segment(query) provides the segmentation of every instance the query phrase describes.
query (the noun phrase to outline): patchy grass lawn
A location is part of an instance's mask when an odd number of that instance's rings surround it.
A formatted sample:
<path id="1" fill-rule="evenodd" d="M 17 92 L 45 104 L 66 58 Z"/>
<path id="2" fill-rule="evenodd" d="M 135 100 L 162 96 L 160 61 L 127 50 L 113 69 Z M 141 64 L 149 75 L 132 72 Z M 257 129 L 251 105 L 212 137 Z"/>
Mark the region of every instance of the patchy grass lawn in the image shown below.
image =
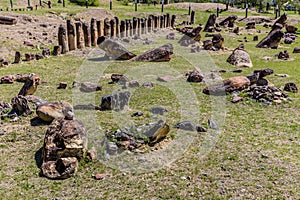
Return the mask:
<path id="1" fill-rule="evenodd" d="M 64 100 L 74 103 L 75 99 L 71 85 L 74 80 L 95 79 L 103 86 L 103 90 L 98 92 L 93 96 L 83 96 L 82 98 L 91 98 L 98 106 L 102 96 L 123 89 L 117 85 L 108 84 L 109 80 L 102 75 L 113 73 L 124 73 L 133 79 L 137 79 L 142 83 L 150 80 L 156 83 L 154 89 L 140 88 L 133 90 L 128 111 L 120 114 L 109 111 L 101 112 L 84 111 L 75 113 L 77 117 L 83 120 L 87 128 L 91 146 L 104 133 L 131 123 L 142 124 L 156 119 L 148 111 L 151 106 L 161 105 L 169 109 L 165 118 L 171 125 L 183 120 L 191 120 L 207 128 L 207 119 L 212 118 L 220 123 L 221 133 L 210 130 L 207 134 L 191 134 L 171 129 L 170 136 L 171 140 L 164 145 L 173 145 L 172 141 L 187 138 L 177 150 L 166 154 L 168 162 L 173 156 L 176 160 L 152 172 L 158 166 L 149 166 L 150 170 L 144 173 L 129 173 L 127 169 L 114 165 L 110 167 L 99 161 L 91 162 L 81 159 L 78 173 L 73 177 L 66 180 L 49 180 L 39 176 L 40 171 L 36 160 L 43 143 L 43 139 L 47 126 L 31 126 L 30 121 L 36 114 L 21 118 L 18 122 L 1 121 L 0 130 L 6 130 L 0 137 L 0 199 L 156 199 L 300 199 L 300 159 L 299 155 L 300 147 L 300 105 L 299 94 L 287 93 L 294 100 L 289 103 L 267 106 L 249 99 L 237 104 L 233 104 L 223 98 L 210 97 L 201 93 L 206 84 L 188 84 L 182 76 L 173 84 L 155 82 L 158 75 L 181 75 L 198 65 L 204 72 L 213 69 L 224 69 L 228 71 L 236 68 L 225 62 L 231 51 L 207 54 L 203 53 L 190 54 L 188 49 L 177 46 L 174 41 L 174 55 L 169 63 L 152 63 L 148 64 L 104 61 L 100 62 L 101 53 L 96 47 L 90 57 L 80 57 L 72 54 L 19 64 L 0 69 L 0 76 L 19 73 L 36 73 L 47 83 L 39 86 L 36 95 L 48 100 Z M 229 49 L 235 49 L 245 36 L 250 41 L 243 44 L 253 60 L 253 69 L 243 69 L 242 75 L 251 74 L 254 69 L 271 68 L 278 74 L 289 74 L 288 78 L 282 78 L 272 75 L 266 78 L 279 88 L 288 82 L 293 82 L 300 87 L 300 55 L 292 53 L 293 47 L 300 46 L 298 38 L 293 45 L 281 44 L 278 49 L 255 49 L 256 42 L 252 41 L 253 34 L 237 35 L 221 32 L 225 39 L 225 46 Z M 168 31 L 161 31 L 156 34 L 142 36 L 155 42 L 149 45 L 123 43 L 136 54 L 172 41 L 164 39 Z M 0 101 L 10 102 L 11 98 L 15 96 L 22 86 L 19 82 L 11 85 L 0 85 Z M 133 6 L 123 6 L 116 2 L 112 13 L 122 17 L 133 17 Z M 268 55 L 272 57 L 284 50 L 288 50 L 293 61 L 266 61 L 261 58 Z M 139 15 L 145 15 L 149 13 L 160 13 L 159 8 L 139 6 Z M 203 12 L 196 12 L 197 23 L 205 23 L 209 13 Z M 186 10 L 169 9 L 170 13 L 180 13 L 180 20 L 187 19 Z M 105 179 L 100 181 L 94 180 L 91 174 L 106 173 Z M 140 118 L 130 118 L 129 115 L 136 111 L 142 111 L 145 115 Z M 65 90 L 57 90 L 58 83 L 64 81 L 70 86 Z M 222 79 L 238 75 L 227 71 L 222 77 Z M 259 39 L 266 35 L 267 28 L 259 27 L 263 32 L 259 35 Z M 74 6 L 79 12 L 82 8 Z M 245 25 L 239 22 L 240 27 Z M 180 34 L 175 35 L 180 39 Z M 202 34 L 203 41 L 205 33 Z"/>

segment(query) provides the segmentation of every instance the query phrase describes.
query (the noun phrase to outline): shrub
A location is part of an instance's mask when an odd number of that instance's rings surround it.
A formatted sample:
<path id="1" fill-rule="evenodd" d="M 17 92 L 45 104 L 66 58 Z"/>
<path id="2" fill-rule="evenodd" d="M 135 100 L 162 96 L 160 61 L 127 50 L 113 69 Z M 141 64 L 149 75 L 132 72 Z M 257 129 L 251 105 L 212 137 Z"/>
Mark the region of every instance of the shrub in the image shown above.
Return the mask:
<path id="1" fill-rule="evenodd" d="M 99 6 L 100 4 L 100 0 L 88 0 L 88 5 L 91 6 Z M 70 2 L 75 3 L 82 6 L 86 5 L 86 0 L 70 0 Z"/>

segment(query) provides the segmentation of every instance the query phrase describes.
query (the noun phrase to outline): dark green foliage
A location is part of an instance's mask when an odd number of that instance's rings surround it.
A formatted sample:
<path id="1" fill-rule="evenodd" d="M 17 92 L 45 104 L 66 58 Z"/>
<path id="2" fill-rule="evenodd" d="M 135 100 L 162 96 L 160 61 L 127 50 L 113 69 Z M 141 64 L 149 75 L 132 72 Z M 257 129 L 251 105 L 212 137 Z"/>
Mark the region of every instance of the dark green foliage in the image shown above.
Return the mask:
<path id="1" fill-rule="evenodd" d="M 100 4 L 100 0 L 88 0 L 88 5 L 91 6 L 99 6 Z M 86 0 L 70 0 L 71 3 L 75 3 L 79 5 L 84 6 L 86 5 Z"/>

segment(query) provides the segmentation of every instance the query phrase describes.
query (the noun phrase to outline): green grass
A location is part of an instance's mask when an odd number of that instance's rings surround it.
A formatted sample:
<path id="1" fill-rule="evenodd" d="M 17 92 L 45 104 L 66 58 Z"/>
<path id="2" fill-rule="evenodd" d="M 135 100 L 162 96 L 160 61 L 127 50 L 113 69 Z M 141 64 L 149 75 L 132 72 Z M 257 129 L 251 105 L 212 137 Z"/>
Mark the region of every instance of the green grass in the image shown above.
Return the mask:
<path id="1" fill-rule="evenodd" d="M 171 129 L 170 136 L 174 141 L 183 138 L 192 138 L 189 146 L 178 146 L 187 150 L 173 162 L 159 170 L 142 173 L 123 173 L 98 161 L 92 162 L 81 160 L 78 173 L 73 177 L 66 180 L 53 181 L 39 176 L 40 171 L 36 165 L 35 154 L 42 147 L 44 134 L 48 126 L 30 126 L 30 120 L 36 116 L 21 117 L 21 121 L 12 123 L 4 121 L 0 126 L 1 130 L 7 130 L 5 134 L 0 136 L 0 199 L 108 199 L 289 199 L 299 199 L 300 159 L 299 153 L 300 107 L 299 94 L 288 93 L 294 100 L 286 104 L 266 106 L 249 99 L 235 105 L 227 101 L 214 105 L 218 99 L 202 94 L 205 84 L 184 84 L 186 79 L 182 78 L 176 84 L 188 87 L 186 88 L 177 87 L 179 95 L 171 89 L 175 84 L 157 84 L 152 89 L 140 88 L 133 90 L 129 110 L 120 114 L 109 111 L 94 113 L 90 111 L 76 112 L 76 116 L 84 121 L 90 140 L 102 140 L 98 136 L 119 126 L 132 123 L 141 124 L 154 120 L 148 110 L 153 105 L 164 105 L 169 111 L 165 118 L 172 125 L 184 119 L 193 119 L 196 123 L 207 127 L 207 119 L 218 115 L 223 121 L 222 132 L 219 136 L 213 131 L 200 135 L 191 135 Z M 158 72 L 165 75 L 182 74 L 194 67 L 190 63 L 192 58 L 198 58 L 201 69 L 209 71 L 213 62 L 220 69 L 231 70 L 236 68 L 225 62 L 231 51 L 219 54 L 211 53 L 210 58 L 200 54 L 184 54 L 184 49 L 176 49 L 171 61 L 161 68 L 162 63 L 146 65 L 139 63 L 117 62 L 100 62 L 84 61 L 85 58 L 67 55 L 14 65 L 0 69 L 0 76 L 19 73 L 36 73 L 47 83 L 39 86 L 36 95 L 50 101 L 57 100 L 73 101 L 72 81 L 82 78 L 96 79 L 104 88 L 93 96 L 84 95 L 81 100 L 93 100 L 98 106 L 102 96 L 121 90 L 121 86 L 108 84 L 109 79 L 100 78 L 101 74 L 118 73 L 125 73 L 131 78 L 137 79 L 142 83 L 148 80 L 142 74 L 154 74 Z M 225 39 L 225 46 L 230 49 L 236 48 L 239 44 L 238 40 L 247 37 L 249 41 L 244 44 L 252 59 L 254 67 L 250 69 L 243 69 L 242 75 L 252 74 L 253 70 L 269 67 L 279 74 L 288 74 L 289 78 L 280 78 L 272 75 L 266 78 L 279 88 L 287 82 L 294 82 L 300 87 L 299 73 L 300 55 L 291 53 L 294 47 L 300 45 L 298 40 L 292 45 L 281 44 L 278 50 L 257 49 L 252 39 L 253 35 L 247 34 L 238 36 L 227 32 L 221 32 Z M 21 82 L 10 85 L 0 85 L 0 101 L 10 102 L 11 98 L 16 95 L 22 86 Z M 165 40 L 165 33 L 145 37 L 155 40 L 155 44 L 129 46 L 129 49 L 138 54 L 148 49 L 171 41 Z M 113 13 L 124 18 L 133 16 L 133 6 L 124 6 L 115 1 Z M 294 61 L 263 61 L 262 56 L 273 56 L 286 48 Z M 148 15 L 148 13 L 160 13 L 159 8 L 144 6 L 139 7 L 138 15 Z M 53 8 L 58 12 L 80 12 L 80 7 L 68 4 L 68 8 Z M 209 14 L 205 12 L 196 12 L 197 23 L 204 24 Z M 188 89 L 192 90 L 197 101 L 192 103 L 193 97 L 181 98 L 180 94 L 184 95 Z M 180 13 L 179 21 L 185 18 L 186 10 L 169 9 L 170 13 Z M 127 116 L 136 111 L 143 111 L 145 116 L 132 119 Z M 100 181 L 94 180 L 91 175 L 105 172 L 106 178 Z M 62 80 L 69 84 L 66 90 L 55 89 Z M 223 79 L 238 75 L 229 72 L 222 74 Z M 224 106 L 221 113 L 213 114 L 218 105 Z M 81 73 L 87 73 L 91 77 L 79 76 L 80 69 L 87 69 Z M 260 40 L 267 30 L 259 26 L 263 34 L 259 34 Z M 217 137 L 216 143 L 210 141 L 208 136 Z M 176 156 L 182 149 L 176 150 L 169 157 Z M 33 11 L 34 15 L 49 11 Z M 212 144 L 212 149 L 205 148 L 205 144 Z M 180 101 L 185 102 L 181 107 Z M 240 27 L 245 25 L 239 22 Z M 198 113 L 196 117 L 191 114 Z M 204 40 L 204 32 L 201 39 Z M 226 15 L 231 13 L 221 13 Z"/>

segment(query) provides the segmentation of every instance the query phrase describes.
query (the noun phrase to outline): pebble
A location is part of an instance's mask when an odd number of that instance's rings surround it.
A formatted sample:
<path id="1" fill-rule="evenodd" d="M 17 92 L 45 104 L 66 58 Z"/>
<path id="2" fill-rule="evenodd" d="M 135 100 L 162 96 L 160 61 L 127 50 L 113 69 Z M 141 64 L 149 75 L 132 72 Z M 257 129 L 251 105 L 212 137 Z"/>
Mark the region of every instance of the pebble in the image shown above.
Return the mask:
<path id="1" fill-rule="evenodd" d="M 106 175 L 104 174 L 96 173 L 98 174 L 92 176 L 97 180 L 103 180 L 104 179 Z"/>

